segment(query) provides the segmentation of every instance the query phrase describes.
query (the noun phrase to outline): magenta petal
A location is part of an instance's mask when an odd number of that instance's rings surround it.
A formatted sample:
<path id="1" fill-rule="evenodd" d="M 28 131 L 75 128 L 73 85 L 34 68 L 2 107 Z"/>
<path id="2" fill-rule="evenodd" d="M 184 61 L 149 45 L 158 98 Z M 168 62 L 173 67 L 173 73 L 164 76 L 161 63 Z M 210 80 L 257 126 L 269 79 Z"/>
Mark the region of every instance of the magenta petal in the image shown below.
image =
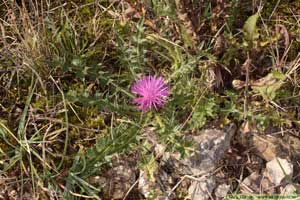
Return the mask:
<path id="1" fill-rule="evenodd" d="M 157 110 L 165 104 L 168 97 L 170 93 L 169 88 L 162 77 L 157 78 L 153 76 L 147 76 L 142 78 L 135 83 L 134 83 L 132 87 L 131 92 L 138 95 L 140 97 L 135 98 L 132 103 L 134 104 L 138 104 L 138 109 L 144 111 L 150 110 L 154 107 Z"/>

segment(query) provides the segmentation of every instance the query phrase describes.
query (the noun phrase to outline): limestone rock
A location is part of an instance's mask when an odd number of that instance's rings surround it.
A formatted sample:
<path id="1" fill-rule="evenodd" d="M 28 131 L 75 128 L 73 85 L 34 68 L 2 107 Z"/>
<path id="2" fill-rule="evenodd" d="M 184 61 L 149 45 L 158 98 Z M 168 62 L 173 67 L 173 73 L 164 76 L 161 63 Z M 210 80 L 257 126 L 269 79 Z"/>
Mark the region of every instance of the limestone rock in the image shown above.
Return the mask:
<path id="1" fill-rule="evenodd" d="M 192 200 L 208 200 L 212 195 L 212 193 L 216 185 L 216 183 L 215 178 L 211 176 L 211 177 L 204 179 L 200 181 L 192 181 L 192 182 L 188 190 L 188 194 L 187 198 L 189 198 Z"/>
<path id="2" fill-rule="evenodd" d="M 219 198 L 221 198 L 225 197 L 228 193 L 230 189 L 230 185 L 224 184 L 222 184 L 218 186 L 217 187 L 215 190 L 215 196 Z"/>
<path id="3" fill-rule="evenodd" d="M 296 194 L 297 190 L 296 188 L 293 184 L 289 184 L 285 186 L 282 191 L 281 194 L 285 195 L 292 194 Z"/>
<path id="4" fill-rule="evenodd" d="M 291 177 L 293 173 L 293 166 L 288 160 L 275 157 L 277 158 L 275 158 L 267 163 L 266 166 L 266 176 L 270 177 L 269 178 L 276 186 L 280 184 L 283 179 L 287 176 Z"/>
<path id="5" fill-rule="evenodd" d="M 276 192 L 274 186 L 271 181 L 267 178 L 263 176 L 256 172 L 254 172 L 251 174 L 246 178 L 245 178 L 241 184 L 241 191 L 242 193 L 251 194 L 273 194 Z"/>
<path id="6" fill-rule="evenodd" d="M 160 192 L 159 189 L 158 185 L 154 182 L 149 180 L 151 179 L 149 177 L 146 171 L 140 170 L 140 176 L 138 182 L 138 188 L 140 193 L 147 199 L 152 197 L 153 193 L 154 193 L 158 196 Z"/>
<path id="7" fill-rule="evenodd" d="M 275 158 L 276 157 L 284 157 L 288 156 L 288 149 L 286 149 L 286 147 L 281 144 L 281 140 L 279 138 L 262 136 L 255 135 L 250 139 L 251 143 L 250 145 L 253 146 L 254 152 L 255 153 L 264 159 L 264 160 L 269 161 Z"/>
<path id="8" fill-rule="evenodd" d="M 158 141 L 150 135 L 151 132 L 146 132 L 147 139 L 151 145 L 153 151 L 159 158 L 161 155 L 160 163 L 155 174 L 156 179 L 155 183 L 149 181 L 149 177 L 141 176 L 138 185 L 139 190 L 144 197 L 149 197 L 151 188 L 161 188 L 156 192 L 157 196 L 156 199 L 164 198 L 159 194 L 170 194 L 166 199 L 173 199 L 173 194 L 170 193 L 172 188 L 183 175 L 190 175 L 201 178 L 198 180 L 189 180 L 186 185 L 181 182 L 179 190 L 188 191 L 188 196 L 194 200 L 204 200 L 210 198 L 216 186 L 215 177 L 203 178 L 203 175 L 207 175 L 215 169 L 230 147 L 231 140 L 236 130 L 236 124 L 228 124 L 224 130 L 211 129 L 207 129 L 201 132 L 196 136 L 190 136 L 185 139 L 192 141 L 195 145 L 194 153 L 184 159 L 181 158 L 179 153 L 169 153 L 164 151 L 164 148 L 157 148 Z M 219 187 L 219 194 L 225 193 L 226 186 L 223 189 Z M 163 156 L 161 152 L 164 152 Z"/>
<path id="9" fill-rule="evenodd" d="M 117 200 L 122 199 L 127 195 L 127 198 L 132 198 L 137 194 L 136 189 L 137 191 L 137 185 L 133 188 L 131 188 L 134 184 L 138 177 L 137 176 L 138 172 L 137 167 L 137 155 L 131 154 L 129 155 L 114 156 L 112 159 L 112 167 L 106 170 L 102 171 L 101 176 L 96 176 L 89 179 L 89 182 L 102 188 L 103 188 L 104 200 L 113 199 Z M 126 193 L 130 190 L 129 194 Z"/>
<path id="10" fill-rule="evenodd" d="M 195 174 L 199 174 L 207 172 L 214 169 L 216 165 L 224 155 L 230 147 L 230 143 L 237 127 L 233 124 L 230 124 L 226 131 L 214 129 L 209 129 L 205 130 L 197 136 L 193 137 L 193 139 L 196 143 L 195 151 L 190 157 L 186 159 L 186 163 L 191 167 L 191 171 Z"/>

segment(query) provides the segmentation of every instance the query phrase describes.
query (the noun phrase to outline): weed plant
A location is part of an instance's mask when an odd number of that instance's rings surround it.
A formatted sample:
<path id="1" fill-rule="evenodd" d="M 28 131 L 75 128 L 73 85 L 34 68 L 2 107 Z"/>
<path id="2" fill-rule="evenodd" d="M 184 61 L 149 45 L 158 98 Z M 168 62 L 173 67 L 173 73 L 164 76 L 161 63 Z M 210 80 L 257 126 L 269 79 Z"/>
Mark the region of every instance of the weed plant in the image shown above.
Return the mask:
<path id="1" fill-rule="evenodd" d="M 299 17 L 287 14 L 285 19 L 276 18 L 277 10 L 284 9 L 284 2 L 277 9 L 267 3 L 265 8 L 253 5 L 254 12 L 242 1 L 228 1 L 225 17 L 217 18 L 212 1 L 201 1 L 201 5 L 195 1 L 189 1 L 185 4 L 180 1 L 161 0 L 141 1 L 3 1 L 0 5 L 0 95 L 0 178 L 8 180 L 7 187 L 18 192 L 20 200 L 30 193 L 32 199 L 82 199 L 86 198 L 103 199 L 102 188 L 96 187 L 89 181 L 91 177 L 101 176 L 102 171 L 112 164 L 112 158 L 141 148 L 141 167 L 151 163 L 155 157 L 147 147 L 145 133 L 150 128 L 169 152 L 179 152 L 183 158 L 193 150 L 193 144 L 184 139 L 190 134 L 198 134 L 201 129 L 212 126 L 222 127 L 231 121 L 239 125 L 246 121 L 257 124 L 261 131 L 271 126 L 283 129 L 294 129 L 300 126 L 299 107 Z M 136 80 L 147 75 L 163 76 L 166 80 L 172 92 L 166 105 L 157 111 L 139 112 L 131 102 L 135 96 L 131 92 L 131 86 Z M 268 76 L 277 81 L 251 87 L 251 83 Z M 221 49 L 221 53 L 216 53 L 216 43 L 222 35 L 226 43 Z M 233 80 L 248 81 L 246 86 L 235 89 L 231 84 Z M 281 24 L 281 32 L 274 31 L 277 23 Z M 247 70 L 243 68 L 247 59 L 251 60 Z M 267 13 L 274 10 L 273 17 L 267 19 Z M 290 37 L 283 33 L 287 29 Z"/>

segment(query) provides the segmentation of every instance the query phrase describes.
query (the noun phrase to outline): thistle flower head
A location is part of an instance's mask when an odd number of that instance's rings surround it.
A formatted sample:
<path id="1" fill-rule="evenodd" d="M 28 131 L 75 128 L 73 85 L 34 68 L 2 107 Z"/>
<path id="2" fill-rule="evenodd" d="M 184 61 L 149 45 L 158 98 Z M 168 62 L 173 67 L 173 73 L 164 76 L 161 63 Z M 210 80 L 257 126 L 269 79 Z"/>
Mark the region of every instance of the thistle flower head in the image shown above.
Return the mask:
<path id="1" fill-rule="evenodd" d="M 160 77 L 156 78 L 155 76 L 145 76 L 147 77 L 143 77 L 135 83 L 133 84 L 132 89 L 131 88 L 132 93 L 136 94 L 140 97 L 135 98 L 133 101 L 134 104 L 138 104 L 138 109 L 144 112 L 148 110 L 150 110 L 154 107 L 157 111 L 158 108 L 163 106 L 166 102 L 166 100 L 170 93 L 169 88 L 165 82 L 164 78 Z"/>

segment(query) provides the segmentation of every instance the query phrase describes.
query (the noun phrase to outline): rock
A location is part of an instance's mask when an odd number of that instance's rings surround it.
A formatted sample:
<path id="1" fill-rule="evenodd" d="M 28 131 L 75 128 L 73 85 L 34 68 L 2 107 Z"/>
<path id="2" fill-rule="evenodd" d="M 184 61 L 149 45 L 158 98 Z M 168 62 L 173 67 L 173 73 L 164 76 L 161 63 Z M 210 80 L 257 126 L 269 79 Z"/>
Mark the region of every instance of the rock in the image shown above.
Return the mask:
<path id="1" fill-rule="evenodd" d="M 177 180 L 172 176 L 174 174 L 169 174 L 161 168 L 159 168 L 155 173 L 155 180 L 151 180 L 147 171 L 140 170 L 140 176 L 138 182 L 138 187 L 139 191 L 146 199 L 173 199 L 174 194 L 171 194 L 169 198 L 169 192 L 176 183 Z M 187 190 L 186 188 L 185 191 Z"/>
<path id="2" fill-rule="evenodd" d="M 8 200 L 15 200 L 19 199 L 19 196 L 17 191 L 16 190 L 12 190 L 8 192 Z"/>
<path id="3" fill-rule="evenodd" d="M 156 158 L 159 158 L 163 156 L 165 152 L 166 146 L 162 144 L 159 143 L 159 140 L 153 129 L 149 128 L 148 128 L 144 130 L 144 134 L 143 135 L 145 138 L 147 142 L 150 146 L 150 148 L 149 148 L 154 154 Z"/>
<path id="4" fill-rule="evenodd" d="M 238 132 L 236 136 L 236 141 L 234 141 L 246 147 L 250 146 L 249 145 L 249 141 L 250 137 L 254 135 L 255 134 L 259 133 L 259 132 L 255 124 L 248 121 L 246 121 L 242 123 L 238 130 Z"/>
<path id="5" fill-rule="evenodd" d="M 160 191 L 159 192 L 159 187 L 155 182 L 148 180 L 150 179 L 147 173 L 147 172 L 140 170 L 140 176 L 138 182 L 138 187 L 139 191 L 146 199 L 150 198 L 154 198 L 157 196 L 153 197 L 153 192 L 155 195 L 159 195 Z"/>
<path id="6" fill-rule="evenodd" d="M 300 171 L 300 167 L 299 163 L 300 157 L 300 132 L 296 130 L 293 132 L 288 134 L 284 134 L 283 141 L 284 144 L 289 148 L 290 152 L 290 156 L 293 166 L 293 173 L 295 176 L 293 177 L 293 181 L 299 183 L 300 181 L 300 175 L 299 177 Z"/>
<path id="7" fill-rule="evenodd" d="M 151 188 L 152 183 L 147 179 L 149 179 L 147 175 L 144 171 L 140 171 L 140 175 L 138 184 L 138 188 L 141 193 L 145 198 L 149 198 L 149 197 L 151 193 L 152 187 Z"/>
<path id="8" fill-rule="evenodd" d="M 203 131 L 197 136 L 190 136 L 186 139 L 195 143 L 195 151 L 191 155 L 184 159 L 181 158 L 179 153 L 172 153 L 164 152 L 165 147 L 160 146 L 157 139 L 153 135 L 151 131 L 145 131 L 146 139 L 150 145 L 150 149 L 154 152 L 156 156 L 160 158 L 160 163 L 159 163 L 155 173 L 155 183 L 146 176 L 141 176 L 138 185 L 139 190 L 144 197 L 150 197 L 153 192 L 157 194 L 155 199 L 164 199 L 165 197 L 160 195 L 166 194 L 168 195 L 167 199 L 173 199 L 173 192 L 170 193 L 174 185 L 185 175 L 191 175 L 195 177 L 200 176 L 201 181 L 189 180 L 185 184 L 181 183 L 176 190 L 183 191 L 188 191 L 188 196 L 194 200 L 203 200 L 210 198 L 216 186 L 215 176 L 208 177 L 202 180 L 203 176 L 213 171 L 217 166 L 219 162 L 224 156 L 226 152 L 230 147 L 231 140 L 236 130 L 235 124 L 228 124 L 224 130 L 208 129 Z M 226 187 L 218 189 L 220 194 L 225 193 Z M 160 188 L 156 191 L 152 190 L 155 188 Z"/>
<path id="9" fill-rule="evenodd" d="M 289 184 L 287 185 L 282 189 L 281 194 L 284 195 L 292 194 L 296 194 L 297 190 L 295 186 L 293 184 Z"/>
<path id="10" fill-rule="evenodd" d="M 293 173 L 293 166 L 288 160 L 279 158 L 280 157 L 277 157 L 267 163 L 266 166 L 266 170 L 265 172 L 266 174 L 269 178 L 276 186 L 280 184 L 283 179 L 287 176 L 291 177 Z"/>
<path id="11" fill-rule="evenodd" d="M 187 198 L 189 198 L 192 200 L 209 200 L 212 195 L 212 193 L 216 185 L 216 182 L 214 177 L 212 175 L 211 177 L 204 179 L 200 181 L 193 180 L 188 190 L 188 193 Z"/>
<path id="12" fill-rule="evenodd" d="M 190 167 L 188 163 L 184 160 L 180 159 L 180 157 L 179 153 L 175 153 L 169 154 L 171 153 L 165 153 L 161 162 L 162 169 L 166 171 L 166 172 L 170 172 L 174 178 L 179 178 L 184 175 L 192 175 L 192 172 Z"/>
<path id="13" fill-rule="evenodd" d="M 282 138 L 278 138 L 270 135 L 260 134 L 255 124 L 245 121 L 241 126 L 238 131 L 238 133 L 236 138 L 236 142 L 240 145 L 242 145 L 245 149 L 249 149 L 250 148 L 252 153 L 262 158 L 266 161 L 270 161 L 276 157 L 285 157 L 289 156 L 289 147 L 282 142 Z"/>
<path id="14" fill-rule="evenodd" d="M 218 186 L 217 187 L 215 190 L 215 196 L 219 198 L 224 198 L 226 196 L 230 189 L 230 185 L 224 184 L 222 184 Z"/>
<path id="15" fill-rule="evenodd" d="M 6 199 L 6 194 L 5 194 L 7 189 L 7 185 L 5 180 L 6 180 L 4 176 L 0 176 L 0 200 L 4 199 L 2 200 Z"/>
<path id="16" fill-rule="evenodd" d="M 193 153 L 188 157 L 184 159 L 180 159 L 180 154 L 172 153 L 165 153 L 162 159 L 163 167 L 165 171 L 171 172 L 179 177 L 183 175 L 194 175 L 194 176 L 207 173 L 215 169 L 218 162 L 222 159 L 226 152 L 230 147 L 230 143 L 233 135 L 234 135 L 236 128 L 235 124 L 230 124 L 226 131 L 214 129 L 207 129 L 201 132 L 198 136 L 194 136 L 187 139 L 195 142 L 195 149 Z"/>
<path id="17" fill-rule="evenodd" d="M 136 179 L 135 173 L 134 172 L 132 168 L 128 167 L 128 165 L 122 165 L 115 167 L 110 170 L 109 173 L 111 179 L 108 180 L 110 185 L 105 189 L 107 198 L 110 194 L 111 195 L 111 199 L 123 199 L 126 194 L 130 188 L 134 183 Z"/>
<path id="18" fill-rule="evenodd" d="M 23 195 L 23 200 L 27 200 L 38 199 L 36 198 L 35 198 L 32 196 L 33 195 L 28 192 L 25 192 Z"/>
<path id="19" fill-rule="evenodd" d="M 292 148 L 291 149 L 296 156 L 297 157 L 299 158 L 300 152 L 300 136 L 297 136 L 286 134 L 283 139 L 284 143 L 288 145 L 288 146 Z"/>
<path id="20" fill-rule="evenodd" d="M 99 187 L 103 187 L 105 186 L 107 181 L 105 177 L 101 176 L 92 176 L 88 178 L 89 182 L 90 183 L 94 185 L 101 186 Z"/>
<path id="21" fill-rule="evenodd" d="M 289 155 L 288 150 L 285 146 L 282 145 L 280 140 L 279 138 L 263 136 L 259 136 L 255 134 L 250 138 L 250 146 L 254 147 L 253 148 L 253 152 L 264 159 L 264 160 L 269 161 L 275 158 L 276 157 L 286 157 Z"/>
<path id="22" fill-rule="evenodd" d="M 230 143 L 237 127 L 233 124 L 230 124 L 226 131 L 214 129 L 209 129 L 205 130 L 198 136 L 193 137 L 193 139 L 196 143 L 195 150 L 190 157 L 186 158 L 186 163 L 191 169 L 194 175 L 205 173 L 215 168 L 217 164 L 227 151 L 230 147 Z"/>
<path id="23" fill-rule="evenodd" d="M 248 155 L 249 160 L 247 162 L 245 166 L 245 167 L 249 172 L 250 173 L 257 172 L 255 171 L 260 171 L 265 168 L 265 163 L 264 159 L 261 158 L 261 157 L 254 154 L 249 154 L 251 155 Z"/>
<path id="24" fill-rule="evenodd" d="M 271 181 L 267 178 L 261 175 L 256 172 L 254 172 L 242 181 L 241 186 L 241 191 L 242 193 L 251 194 L 273 194 L 276 192 L 274 186 Z"/>
<path id="25" fill-rule="evenodd" d="M 184 175 L 188 175 L 199 176 L 201 178 L 211 172 L 216 168 L 218 163 L 224 156 L 226 152 L 230 147 L 231 140 L 236 130 L 235 124 L 230 124 L 226 126 L 225 131 L 214 129 L 207 129 L 203 131 L 197 136 L 192 136 L 188 139 L 195 143 L 195 151 L 188 157 L 184 159 L 180 159 L 180 154 L 171 154 L 165 153 L 162 159 L 161 169 L 167 172 L 170 178 L 171 176 L 173 180 L 178 180 Z M 216 184 L 215 178 L 216 177 L 212 176 L 203 180 L 199 181 L 192 180 L 190 185 L 188 189 L 188 195 L 191 199 L 196 200 L 208 199 L 215 188 Z"/>
<path id="26" fill-rule="evenodd" d="M 113 199 L 117 200 L 122 199 L 127 195 L 127 198 L 133 198 L 137 193 L 137 187 L 131 188 L 135 183 L 137 179 L 137 156 L 136 154 L 115 156 L 112 159 L 112 167 L 102 172 L 100 177 L 94 177 L 89 179 L 90 182 L 103 188 L 103 192 L 104 200 Z M 128 195 L 128 191 L 130 191 Z"/>

